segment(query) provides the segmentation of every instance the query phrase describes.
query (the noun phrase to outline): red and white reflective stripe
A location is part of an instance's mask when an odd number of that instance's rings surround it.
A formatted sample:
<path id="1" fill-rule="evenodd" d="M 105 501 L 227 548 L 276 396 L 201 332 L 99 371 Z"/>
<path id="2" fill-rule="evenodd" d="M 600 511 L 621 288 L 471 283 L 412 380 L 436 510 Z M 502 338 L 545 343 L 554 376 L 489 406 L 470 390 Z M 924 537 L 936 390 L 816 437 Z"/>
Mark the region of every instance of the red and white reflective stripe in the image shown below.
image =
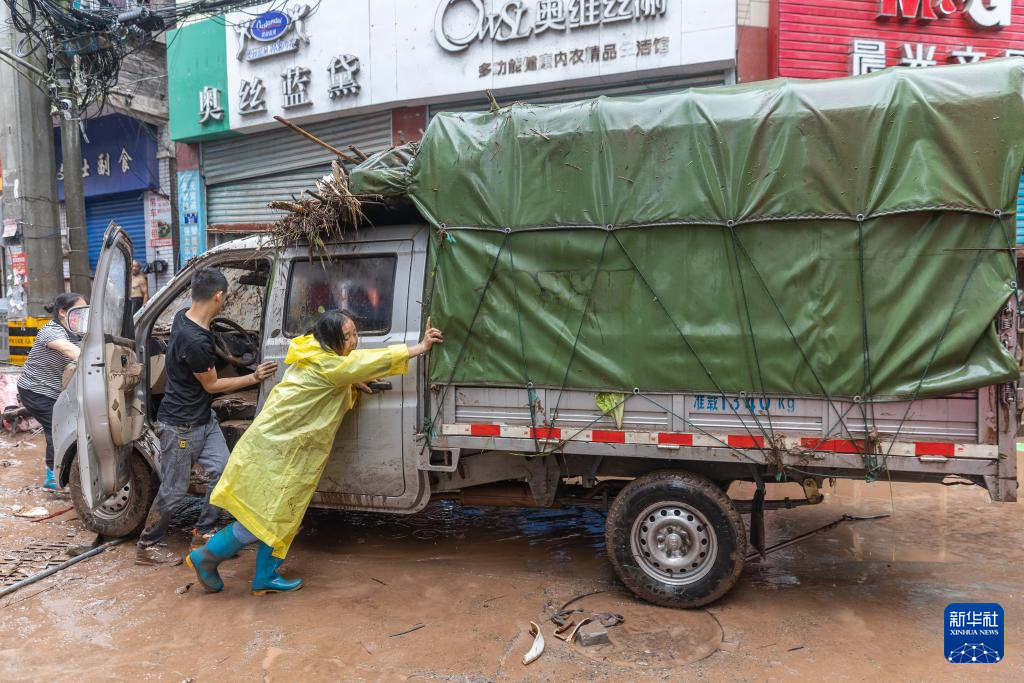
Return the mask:
<path id="1" fill-rule="evenodd" d="M 747 434 L 684 433 L 674 432 L 648 432 L 621 430 L 560 428 L 513 426 L 494 424 L 473 423 L 469 424 L 444 424 L 441 433 L 446 436 L 461 436 L 524 439 L 552 442 L 564 441 L 632 445 L 647 445 L 672 449 L 689 446 L 746 449 L 761 449 L 769 445 L 769 440 L 762 436 Z M 881 451 L 900 456 L 998 458 L 998 447 L 993 445 L 922 441 L 904 442 L 882 442 Z M 824 439 L 802 436 L 792 437 L 779 434 L 777 438 L 787 449 L 854 454 L 863 453 L 863 442 L 843 439 Z"/>

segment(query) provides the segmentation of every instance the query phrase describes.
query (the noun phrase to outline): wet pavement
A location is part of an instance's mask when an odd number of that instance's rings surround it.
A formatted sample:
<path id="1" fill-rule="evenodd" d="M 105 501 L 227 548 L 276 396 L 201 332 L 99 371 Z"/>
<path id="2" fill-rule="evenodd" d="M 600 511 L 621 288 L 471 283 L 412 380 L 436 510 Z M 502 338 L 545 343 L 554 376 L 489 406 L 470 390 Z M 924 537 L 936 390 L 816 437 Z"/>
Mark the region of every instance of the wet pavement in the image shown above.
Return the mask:
<path id="1" fill-rule="evenodd" d="M 657 608 L 635 600 L 620 588 L 604 558 L 603 515 L 596 511 L 463 508 L 443 501 L 412 517 L 312 511 L 281 573 L 302 576 L 307 586 L 299 593 L 258 598 L 247 594 L 255 556 L 251 549 L 221 566 L 227 589 L 216 596 L 200 591 L 186 568 L 138 567 L 132 564 L 133 546 L 127 543 L 0 600 L 0 681 L 145 679 L 149 680 L 528 681 L 795 680 L 1024 680 L 1024 543 L 1020 504 L 995 504 L 977 487 L 840 482 L 819 506 L 769 513 L 766 524 L 769 545 L 833 521 L 844 514 L 892 514 L 882 520 L 849 523 L 748 565 L 736 589 L 708 609 L 686 611 Z M 0 460 L 18 462 L 0 468 L 0 551 L 17 550 L 32 540 L 80 543 L 92 540 L 71 513 L 38 522 L 14 516 L 11 505 L 62 510 L 71 502 L 38 489 L 42 451 L 32 440 L 15 449 L 10 438 L 0 444 Z M 950 601 L 1001 603 L 1007 613 L 1006 658 L 997 665 L 949 665 L 943 658 L 943 609 Z M 570 607 L 623 615 L 625 623 L 609 628 L 611 644 L 587 649 L 555 640 L 548 615 L 573 597 L 588 593 Z M 520 660 L 530 646 L 529 621 L 539 622 L 548 646 L 539 660 L 527 667 Z M 799 496 L 796 486 L 778 486 L 769 496 Z M 186 532 L 176 530 L 171 545 L 185 549 Z M 746 497 L 738 484 L 732 495 Z"/>

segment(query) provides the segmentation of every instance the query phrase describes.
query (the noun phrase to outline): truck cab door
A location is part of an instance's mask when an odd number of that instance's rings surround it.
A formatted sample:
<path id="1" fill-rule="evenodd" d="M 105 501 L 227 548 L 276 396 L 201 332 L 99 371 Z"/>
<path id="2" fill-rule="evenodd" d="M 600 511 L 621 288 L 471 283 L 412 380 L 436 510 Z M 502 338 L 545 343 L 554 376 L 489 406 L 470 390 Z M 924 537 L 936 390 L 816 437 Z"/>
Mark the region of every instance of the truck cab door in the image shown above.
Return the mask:
<path id="1" fill-rule="evenodd" d="M 425 252 L 425 232 L 414 239 L 414 230 L 375 228 L 373 238 L 331 245 L 329 258 L 310 257 L 305 249 L 292 251 L 280 274 L 289 286 L 277 288 L 276 299 L 271 299 L 267 308 L 272 312 L 267 327 L 271 332 L 263 347 L 264 360 L 282 362 L 291 338 L 307 332 L 322 310 L 346 309 L 356 316 L 360 334 L 359 347 L 366 349 L 416 343 L 419 330 L 419 293 L 411 294 L 414 286 L 422 287 Z M 361 395 L 354 409 L 343 420 L 312 502 L 314 506 L 364 510 L 413 511 L 423 506 L 429 494 L 425 473 L 418 471 L 414 435 L 418 391 L 414 359 L 407 375 L 386 378 L 389 388 L 372 395 Z"/>
<path id="2" fill-rule="evenodd" d="M 80 347 L 78 393 L 78 431 L 77 460 L 86 501 L 90 507 L 97 507 L 127 483 L 134 441 L 141 436 L 146 421 L 143 400 L 138 390 L 145 366 L 138 362 L 130 301 L 132 243 L 125 231 L 112 221 L 104 236 L 93 283 L 88 314 Z"/>

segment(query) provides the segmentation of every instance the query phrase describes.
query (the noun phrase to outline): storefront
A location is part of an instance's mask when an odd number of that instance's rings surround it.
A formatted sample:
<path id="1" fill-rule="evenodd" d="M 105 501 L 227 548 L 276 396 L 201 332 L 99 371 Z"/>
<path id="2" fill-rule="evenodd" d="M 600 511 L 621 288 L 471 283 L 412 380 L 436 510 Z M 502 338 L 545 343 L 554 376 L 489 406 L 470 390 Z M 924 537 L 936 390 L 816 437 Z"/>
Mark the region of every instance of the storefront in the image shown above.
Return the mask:
<path id="1" fill-rule="evenodd" d="M 488 108 L 488 91 L 501 105 L 512 101 L 547 102 L 611 94 L 632 94 L 732 82 L 735 63 L 736 5 L 716 0 L 630 0 L 622 3 L 597 0 L 376 0 L 371 3 L 269 3 L 227 16 L 226 21 L 206 21 L 184 27 L 169 37 L 168 59 L 172 140 L 197 143 L 195 170 L 179 161 L 179 214 L 196 214 L 194 224 L 182 224 L 182 258 L 224 237 L 260 230 L 278 216 L 266 207 L 267 200 L 297 194 L 328 169 L 335 155 L 276 123 L 275 114 L 300 125 L 331 145 L 348 153 L 350 145 L 367 154 L 419 137 L 434 113 Z M 196 189 L 195 171 L 203 182 Z"/>
<path id="2" fill-rule="evenodd" d="M 115 221 L 127 231 L 134 245 L 133 258 L 144 265 L 148 262 L 149 232 L 148 208 L 159 195 L 159 179 L 157 159 L 157 132 L 155 127 L 120 114 L 111 114 L 85 121 L 82 145 L 82 168 L 77 170 L 83 177 L 85 200 L 87 241 L 91 269 L 95 269 L 105 230 L 111 221 Z M 58 197 L 61 203 L 62 228 L 66 237 L 66 220 L 64 216 L 64 176 L 73 170 L 65 167 L 62 160 L 59 130 L 54 131 L 56 149 Z"/>
<path id="3" fill-rule="evenodd" d="M 827 78 L 863 74 L 894 66 L 919 68 L 947 64 L 969 63 L 987 59 L 1024 55 L 1024 0 L 974 0 L 967 2 L 948 0 L 850 0 L 840 3 L 819 0 L 772 0 L 769 22 L 769 60 L 773 75 L 803 78 Z M 1024 185 L 1023 181 L 1018 196 L 1017 242 L 1024 243 Z"/>

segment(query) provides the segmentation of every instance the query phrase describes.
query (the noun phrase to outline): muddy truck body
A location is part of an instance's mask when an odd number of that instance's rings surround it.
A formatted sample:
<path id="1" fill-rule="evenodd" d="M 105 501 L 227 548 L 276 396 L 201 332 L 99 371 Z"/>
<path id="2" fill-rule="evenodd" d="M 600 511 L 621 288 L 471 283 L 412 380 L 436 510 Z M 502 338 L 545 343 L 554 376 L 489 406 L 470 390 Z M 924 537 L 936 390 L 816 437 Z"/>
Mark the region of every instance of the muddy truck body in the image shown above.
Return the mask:
<path id="1" fill-rule="evenodd" d="M 54 410 L 58 470 L 87 526 L 112 536 L 138 531 L 153 496 L 160 455 L 151 428 L 163 389 L 163 351 L 173 314 L 188 304 L 190 274 L 198 267 L 220 267 L 230 281 L 229 304 L 213 327 L 228 373 L 247 372 L 256 360 L 283 362 L 291 337 L 305 333 L 320 310 L 343 307 L 357 315 L 362 348 L 417 342 L 429 317 L 447 341 L 411 364 L 409 375 L 384 378 L 344 421 L 312 504 L 328 508 L 413 514 L 437 498 L 477 505 L 592 507 L 607 511 L 607 554 L 623 583 L 642 598 L 665 606 L 702 606 L 724 595 L 737 580 L 749 554 L 764 548 L 764 511 L 819 502 L 824 480 L 841 477 L 902 482 L 968 482 L 985 488 L 995 502 L 1017 500 L 1017 298 L 1012 247 L 1013 209 L 1022 158 L 1021 61 L 982 65 L 884 73 L 840 81 L 750 86 L 436 117 L 419 147 L 379 154 L 350 172 L 355 193 L 414 208 L 420 222 L 379 219 L 313 252 L 305 245 L 275 248 L 256 236 L 221 245 L 195 259 L 130 319 L 130 241 L 112 224 L 101 253 L 79 368 Z M 218 397 L 213 405 L 230 445 L 245 433 L 274 381 L 252 390 Z M 956 140 L 934 133 L 944 125 L 981 116 L 997 130 L 967 126 Z M 733 500 L 731 483 L 753 482 L 753 498 Z M 797 499 L 776 496 L 782 483 L 801 493 Z"/>

